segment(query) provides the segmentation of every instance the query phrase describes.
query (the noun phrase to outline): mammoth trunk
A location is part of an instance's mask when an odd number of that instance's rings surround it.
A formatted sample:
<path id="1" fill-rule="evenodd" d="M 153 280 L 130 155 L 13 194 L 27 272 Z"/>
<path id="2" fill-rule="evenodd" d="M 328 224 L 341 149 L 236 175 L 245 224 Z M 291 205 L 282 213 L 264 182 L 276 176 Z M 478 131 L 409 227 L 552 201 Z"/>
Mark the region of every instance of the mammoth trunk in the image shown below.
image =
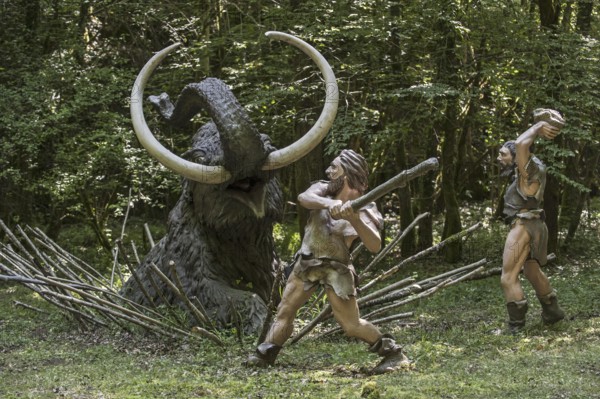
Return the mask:
<path id="1" fill-rule="evenodd" d="M 244 177 L 260 169 L 270 151 L 265 145 L 260 133 L 253 124 L 245 111 L 224 82 L 214 78 L 207 78 L 201 82 L 189 84 L 182 90 L 175 105 L 171 103 L 168 95 L 164 93 L 159 96 L 150 96 L 149 99 L 169 123 L 182 127 L 189 123 L 190 119 L 200 111 L 205 111 L 210 115 L 219 133 L 223 154 L 223 165 L 237 178 Z"/>

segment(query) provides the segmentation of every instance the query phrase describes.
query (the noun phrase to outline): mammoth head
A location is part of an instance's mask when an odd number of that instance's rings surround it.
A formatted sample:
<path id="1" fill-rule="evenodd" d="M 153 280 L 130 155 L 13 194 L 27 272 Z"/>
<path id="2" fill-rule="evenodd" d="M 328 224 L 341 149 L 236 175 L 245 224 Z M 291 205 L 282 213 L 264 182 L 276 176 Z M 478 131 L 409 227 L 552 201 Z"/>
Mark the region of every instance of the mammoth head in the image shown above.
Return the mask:
<path id="1" fill-rule="evenodd" d="M 202 163 L 202 157 L 194 157 L 196 162 L 184 159 L 173 154 L 158 142 L 147 125 L 143 112 L 143 97 L 145 85 L 154 70 L 165 57 L 180 44 L 175 44 L 162 50 L 150 59 L 138 75 L 131 94 L 131 112 L 133 127 L 140 142 L 150 154 L 166 167 L 189 179 L 203 184 L 220 185 L 225 184 L 231 187 L 244 187 L 251 182 L 255 175 L 284 167 L 296 161 L 307 154 L 320 143 L 331 127 L 337 113 L 338 97 L 338 90 L 334 74 L 324 57 L 316 50 L 305 42 L 293 36 L 278 32 L 266 32 L 267 37 L 284 41 L 293 45 L 301 50 L 315 62 L 323 75 L 326 89 L 326 98 L 322 112 L 315 124 L 307 133 L 291 145 L 279 150 L 274 150 L 265 136 L 259 133 L 226 85 L 215 79 L 207 79 L 200 83 L 187 85 L 174 107 L 166 94 L 149 98 L 161 111 L 164 117 L 174 123 L 188 121 L 197 111 L 205 110 L 212 119 L 220 136 L 222 151 L 222 159 L 218 162 L 213 161 Z"/>

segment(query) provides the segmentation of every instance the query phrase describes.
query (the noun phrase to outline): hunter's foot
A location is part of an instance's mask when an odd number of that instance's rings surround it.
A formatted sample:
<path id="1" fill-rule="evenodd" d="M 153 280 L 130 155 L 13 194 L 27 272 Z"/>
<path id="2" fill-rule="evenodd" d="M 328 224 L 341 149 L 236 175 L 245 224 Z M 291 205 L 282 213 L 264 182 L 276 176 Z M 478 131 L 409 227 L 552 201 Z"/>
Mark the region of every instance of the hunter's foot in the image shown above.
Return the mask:
<path id="1" fill-rule="evenodd" d="M 388 355 L 378 364 L 371 370 L 371 374 L 382 374 L 391 372 L 396 371 L 402 369 L 406 369 L 410 367 L 410 361 L 402 351 L 398 351 L 397 353 L 393 353 Z"/>
<path id="2" fill-rule="evenodd" d="M 270 363 L 264 359 L 254 354 L 253 354 L 249 356 L 247 360 L 243 362 L 243 365 L 250 368 L 266 368 L 273 365 L 274 364 Z"/>

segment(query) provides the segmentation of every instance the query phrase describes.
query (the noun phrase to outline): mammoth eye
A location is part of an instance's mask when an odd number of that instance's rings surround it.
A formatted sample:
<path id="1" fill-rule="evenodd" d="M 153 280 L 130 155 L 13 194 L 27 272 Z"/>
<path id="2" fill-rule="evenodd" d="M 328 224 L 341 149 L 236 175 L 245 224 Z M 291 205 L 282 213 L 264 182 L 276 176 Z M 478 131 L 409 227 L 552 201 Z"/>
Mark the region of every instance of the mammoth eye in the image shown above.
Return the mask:
<path id="1" fill-rule="evenodd" d="M 184 159 L 196 162 L 203 162 L 206 158 L 206 154 L 205 150 L 201 149 L 191 149 L 182 154 L 182 156 Z"/>

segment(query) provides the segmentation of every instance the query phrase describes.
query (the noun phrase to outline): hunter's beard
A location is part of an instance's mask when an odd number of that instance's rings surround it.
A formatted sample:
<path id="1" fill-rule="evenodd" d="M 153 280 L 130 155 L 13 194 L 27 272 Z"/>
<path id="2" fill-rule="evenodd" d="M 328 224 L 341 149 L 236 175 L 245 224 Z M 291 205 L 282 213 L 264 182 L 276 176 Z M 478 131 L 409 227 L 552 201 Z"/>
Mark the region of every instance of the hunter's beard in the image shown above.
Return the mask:
<path id="1" fill-rule="evenodd" d="M 516 167 L 516 164 L 514 163 L 507 165 L 500 163 L 500 176 L 503 177 L 511 177 L 513 174 Z"/>
<path id="2" fill-rule="evenodd" d="M 327 187 L 326 194 L 330 196 L 334 196 L 338 194 L 341 190 L 343 188 L 345 177 L 346 176 L 342 175 L 337 178 L 332 179 L 328 182 Z"/>

